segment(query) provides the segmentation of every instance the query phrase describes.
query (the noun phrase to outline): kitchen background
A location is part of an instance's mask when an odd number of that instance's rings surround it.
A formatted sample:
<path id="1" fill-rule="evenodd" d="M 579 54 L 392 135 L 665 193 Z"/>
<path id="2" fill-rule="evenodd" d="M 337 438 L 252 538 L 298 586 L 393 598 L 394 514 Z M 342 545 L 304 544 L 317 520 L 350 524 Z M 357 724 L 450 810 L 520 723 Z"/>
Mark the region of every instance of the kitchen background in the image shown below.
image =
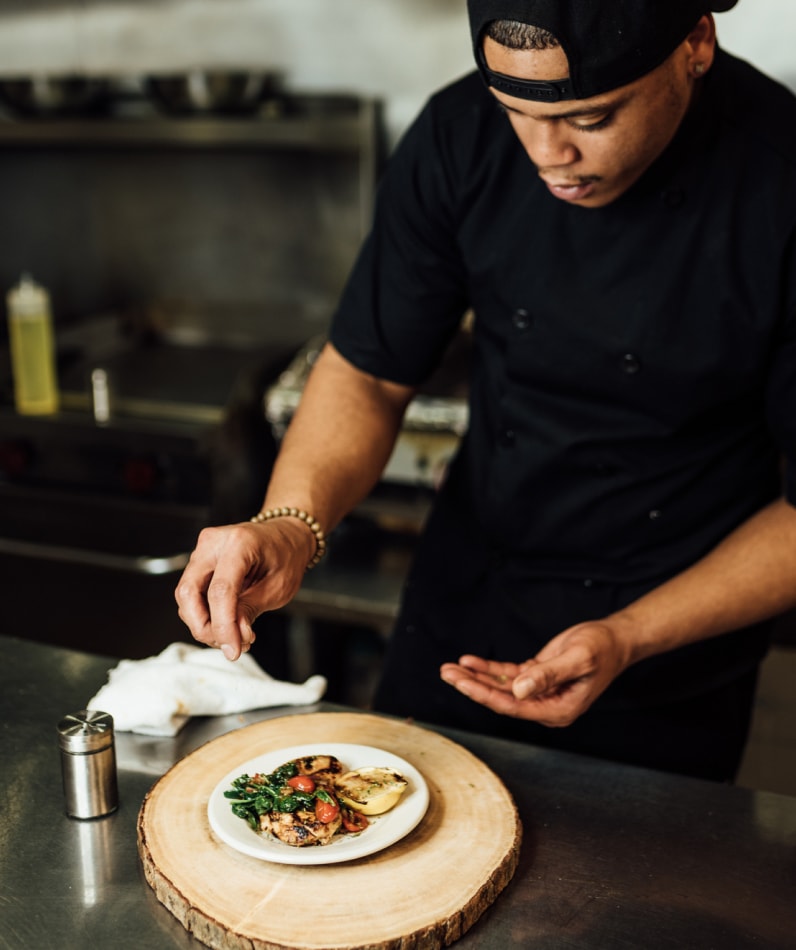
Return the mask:
<path id="1" fill-rule="evenodd" d="M 385 102 L 385 118 L 391 141 L 403 130 L 429 92 L 472 67 L 464 0 L 247 0 L 85 0 L 76 3 L 53 0 L 3 0 L 0 4 L 0 65 L 5 75 L 71 71 L 102 75 L 214 66 L 242 65 L 280 70 L 294 88 L 346 90 L 380 98 Z M 796 9 L 791 0 L 741 0 L 734 10 L 718 16 L 719 37 L 728 50 L 747 58 L 788 84 L 796 85 L 796 65 L 793 49 Z"/>
<path id="2" fill-rule="evenodd" d="M 20 418 L 12 412 L 7 355 L 0 354 L 0 575 L 5 607 L 2 632 L 83 647 L 118 656 L 143 656 L 186 634 L 174 612 L 172 590 L 186 552 L 202 524 L 247 516 L 255 507 L 300 375 L 324 326 L 366 228 L 373 189 L 382 163 L 429 93 L 472 68 L 464 0 L 82 0 L 0 0 L 0 88 L 5 87 L 6 107 L 0 114 L 0 287 L 5 292 L 27 271 L 50 290 L 59 345 L 62 413 L 53 419 Z M 275 675 L 301 676 L 320 666 L 330 677 L 330 696 L 366 706 L 418 521 L 422 519 L 435 478 L 463 422 L 456 375 L 420 406 L 386 484 L 338 536 L 330 563 L 309 577 L 289 616 L 269 618 L 262 638 L 270 647 L 262 663 Z M 747 784 L 796 793 L 795 651 L 786 635 L 767 664 L 743 780 Z M 151 97 L 145 78 L 195 71 L 242 70 L 268 73 L 269 91 L 254 115 L 186 117 L 165 109 Z M 721 44 L 796 89 L 794 0 L 742 0 L 735 10 L 717 17 Z M 67 76 L 110 82 L 113 101 L 91 115 L 29 116 L 8 105 L 12 81 Z M 111 387 L 112 417 L 99 426 L 90 373 L 101 366 Z M 276 407 L 267 421 L 261 409 L 265 390 Z"/>

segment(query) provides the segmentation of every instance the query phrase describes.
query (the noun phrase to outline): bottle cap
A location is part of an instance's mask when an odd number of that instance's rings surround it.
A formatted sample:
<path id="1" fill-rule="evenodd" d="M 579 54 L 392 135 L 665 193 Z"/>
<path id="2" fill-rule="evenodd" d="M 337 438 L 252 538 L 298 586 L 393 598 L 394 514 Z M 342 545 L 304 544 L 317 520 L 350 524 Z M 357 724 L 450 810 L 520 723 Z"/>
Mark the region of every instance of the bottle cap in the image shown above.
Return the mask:
<path id="1" fill-rule="evenodd" d="M 9 308 L 16 313 L 29 313 L 40 312 L 48 307 L 48 295 L 46 290 L 34 281 L 30 275 L 23 273 L 18 284 L 8 292 L 7 299 Z"/>

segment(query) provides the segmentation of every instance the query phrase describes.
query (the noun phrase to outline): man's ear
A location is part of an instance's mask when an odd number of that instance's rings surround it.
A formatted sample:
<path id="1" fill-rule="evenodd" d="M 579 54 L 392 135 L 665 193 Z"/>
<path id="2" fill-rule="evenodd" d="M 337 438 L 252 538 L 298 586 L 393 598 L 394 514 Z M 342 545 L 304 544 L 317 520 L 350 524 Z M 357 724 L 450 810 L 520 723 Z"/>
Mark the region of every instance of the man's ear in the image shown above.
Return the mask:
<path id="1" fill-rule="evenodd" d="M 716 45 L 716 33 L 714 17 L 710 14 L 704 14 L 698 21 L 685 40 L 685 47 L 688 70 L 690 75 L 697 78 L 703 75 L 710 69 L 715 55 Z"/>

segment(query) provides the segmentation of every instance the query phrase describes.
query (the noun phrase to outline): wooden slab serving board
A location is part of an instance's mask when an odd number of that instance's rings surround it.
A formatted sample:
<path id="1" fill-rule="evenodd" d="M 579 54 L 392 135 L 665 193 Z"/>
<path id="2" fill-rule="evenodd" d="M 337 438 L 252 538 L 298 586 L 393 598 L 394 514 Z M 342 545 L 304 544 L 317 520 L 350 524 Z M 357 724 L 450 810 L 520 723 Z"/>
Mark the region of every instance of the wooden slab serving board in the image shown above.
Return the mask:
<path id="1" fill-rule="evenodd" d="M 442 736 L 405 722 L 367 714 L 342 712 L 286 716 L 247 726 L 211 741 L 180 761 L 156 783 L 144 800 L 138 819 L 138 848 L 147 880 L 160 901 L 196 938 L 210 947 L 237 950 L 429 950 L 450 945 L 470 928 L 511 879 L 517 864 L 521 840 L 521 826 L 514 802 L 498 776 L 466 749 Z M 216 838 L 207 818 L 207 802 L 214 788 L 227 774 L 258 755 L 309 742 L 322 752 L 324 742 L 373 746 L 400 756 L 419 771 L 429 787 L 430 803 L 424 818 L 405 838 L 375 854 L 340 864 L 297 866 L 272 863 L 242 854 Z"/>

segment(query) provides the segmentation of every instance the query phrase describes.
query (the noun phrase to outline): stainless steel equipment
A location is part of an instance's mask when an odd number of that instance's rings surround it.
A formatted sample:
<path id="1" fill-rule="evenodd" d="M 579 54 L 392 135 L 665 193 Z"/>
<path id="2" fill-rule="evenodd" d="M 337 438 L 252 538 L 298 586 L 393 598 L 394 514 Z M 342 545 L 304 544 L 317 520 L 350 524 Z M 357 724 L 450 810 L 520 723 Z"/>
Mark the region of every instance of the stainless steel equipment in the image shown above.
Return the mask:
<path id="1" fill-rule="evenodd" d="M 96 113 L 108 106 L 110 90 L 108 81 L 102 79 L 79 75 L 52 75 L 39 74 L 31 77 L 0 78 L 0 101 L 14 112 L 27 117 L 61 117 Z"/>
<path id="2" fill-rule="evenodd" d="M 469 333 L 465 328 L 452 343 L 440 368 L 409 404 L 395 448 L 383 474 L 382 484 L 418 487 L 434 490 L 438 487 L 467 427 L 469 417 L 467 399 L 470 340 Z M 281 439 L 298 405 L 309 374 L 326 339 L 319 335 L 307 342 L 274 384 L 268 389 L 265 399 L 265 414 L 272 426 L 277 439 Z"/>
<path id="3" fill-rule="evenodd" d="M 181 115 L 214 114 L 238 115 L 253 114 L 266 100 L 274 101 L 278 88 L 277 77 L 273 74 L 261 71 L 217 70 L 193 70 L 184 73 L 162 74 L 147 77 L 146 87 L 154 102 L 168 114 Z"/>

